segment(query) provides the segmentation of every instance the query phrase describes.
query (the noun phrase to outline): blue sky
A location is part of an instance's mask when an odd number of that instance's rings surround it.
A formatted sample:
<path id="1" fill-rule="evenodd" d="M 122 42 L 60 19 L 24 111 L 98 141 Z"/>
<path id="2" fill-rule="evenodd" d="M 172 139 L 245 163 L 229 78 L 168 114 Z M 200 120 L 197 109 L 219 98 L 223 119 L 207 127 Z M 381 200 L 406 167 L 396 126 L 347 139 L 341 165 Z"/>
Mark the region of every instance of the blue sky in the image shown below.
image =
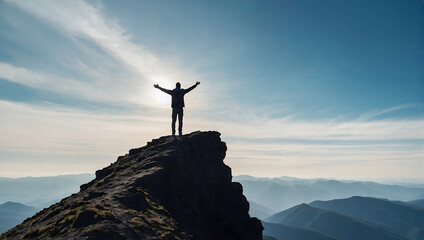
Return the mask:
<path id="1" fill-rule="evenodd" d="M 170 98 L 152 87 L 154 82 L 171 89 L 178 80 L 185 88 L 200 80 L 201 86 L 186 96 L 185 133 L 198 130 L 219 130 L 229 149 L 225 163 L 231 166 L 235 175 L 317 177 L 375 179 L 386 178 L 399 179 L 424 177 L 424 9 L 422 1 L 383 0 L 359 1 L 330 0 L 270 1 L 24 1 L 4 0 L 0 2 L 0 127 L 0 176 L 8 177 L 53 175 L 96 171 L 131 149 L 170 132 Z"/>

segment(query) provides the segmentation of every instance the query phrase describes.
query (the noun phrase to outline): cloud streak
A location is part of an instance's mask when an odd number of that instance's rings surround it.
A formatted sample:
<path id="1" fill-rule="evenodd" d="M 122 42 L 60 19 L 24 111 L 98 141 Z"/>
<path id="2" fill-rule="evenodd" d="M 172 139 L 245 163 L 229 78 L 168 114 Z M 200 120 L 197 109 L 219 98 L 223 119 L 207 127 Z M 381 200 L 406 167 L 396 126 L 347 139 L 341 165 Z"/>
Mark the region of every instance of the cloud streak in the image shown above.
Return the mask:
<path id="1" fill-rule="evenodd" d="M 78 37 L 91 39 L 112 55 L 124 62 L 134 70 L 144 75 L 151 75 L 155 73 L 159 59 L 141 46 L 132 42 L 130 35 L 126 34 L 124 29 L 119 25 L 117 21 L 106 17 L 102 14 L 101 5 L 96 7 L 85 1 L 78 0 L 76 1 L 68 1 L 62 0 L 56 1 L 42 0 L 37 2 L 16 0 L 6 0 L 7 3 L 15 5 L 28 12 L 50 23 L 58 29 L 71 37 Z"/>
<path id="2" fill-rule="evenodd" d="M 0 78 L 34 88 L 52 91 L 58 93 L 80 97 L 90 100 L 99 101 L 105 101 L 116 100 L 116 98 L 113 91 L 106 92 L 107 89 L 101 89 L 88 82 L 80 81 L 68 78 L 65 78 L 44 73 L 35 72 L 26 68 L 18 67 L 2 62 L 0 62 Z"/>
<path id="3" fill-rule="evenodd" d="M 146 102 L 151 99 L 158 99 L 152 87 L 152 83 L 158 83 L 172 88 L 175 79 L 180 79 L 181 82 L 194 82 L 195 74 L 186 71 L 177 67 L 172 63 L 166 61 L 147 50 L 144 46 L 132 41 L 130 36 L 117 20 L 104 16 L 101 4 L 95 5 L 85 1 L 52 1 L 44 0 L 36 2 L 15 0 L 5 0 L 10 5 L 16 7 L 52 26 L 64 35 L 73 40 L 76 47 L 91 58 L 90 62 L 79 59 L 55 59 L 77 74 L 71 77 L 56 76 L 36 70 L 32 70 L 27 68 L 6 63 L 0 63 L 1 77 L 7 80 L 17 82 L 28 86 L 85 98 L 90 100 L 105 101 L 128 102 L 146 107 L 152 106 Z M 79 39 L 84 39 L 93 43 L 105 52 L 115 61 L 119 62 L 119 66 L 108 60 L 107 56 L 98 53 Z M 84 79 L 77 76 L 82 74 L 89 77 Z M 153 105 L 154 109 L 161 105 Z"/>
<path id="4" fill-rule="evenodd" d="M 211 125 L 223 130 L 225 132 L 238 133 L 230 136 L 235 137 L 249 139 L 257 139 L 270 138 L 322 140 L 395 140 L 418 139 L 424 139 L 424 121 L 420 119 L 395 120 L 391 119 L 368 121 L 349 120 L 345 121 L 338 120 L 314 121 L 301 120 L 294 118 L 277 118 L 273 119 L 257 115 L 253 112 L 245 112 L 234 113 L 237 117 L 229 119 L 222 123 L 216 124 L 212 121 L 206 121 L 199 119 L 195 122 L 203 122 L 202 126 L 206 126 Z"/>
<path id="5" fill-rule="evenodd" d="M 227 121 L 211 120 L 192 116 L 188 116 L 189 125 L 185 131 L 216 129 L 223 133 L 222 137 L 228 146 L 227 162 L 234 170 L 236 174 L 248 174 L 273 176 L 306 173 L 301 171 L 302 167 L 309 169 L 312 165 L 322 169 L 325 167 L 337 169 L 348 168 L 352 166 L 373 167 L 375 172 L 383 165 L 399 165 L 398 170 L 403 174 L 407 172 L 420 176 L 422 169 L 423 149 L 422 144 L 423 136 L 420 132 L 423 123 L 419 121 L 368 121 L 365 126 L 355 121 L 335 123 L 315 122 L 299 122 L 290 118 L 280 121 L 263 119 L 261 128 L 256 121 L 248 121 L 243 124 L 238 124 Z M 167 111 L 159 110 L 152 115 L 114 114 L 86 112 L 55 106 L 40 107 L 4 101 L 0 101 L 0 111 L 8 114 L 3 117 L 0 126 L 4 133 L 0 137 L 0 149 L 10 158 L 28 159 L 28 154 L 32 158 L 42 158 L 45 165 L 57 164 L 57 169 L 61 168 L 63 162 L 48 161 L 49 158 L 66 159 L 72 156 L 80 172 L 93 171 L 104 166 L 115 159 L 117 154 L 124 154 L 128 148 L 142 146 L 154 136 L 167 135 L 169 128 L 169 119 L 157 118 L 158 115 L 166 115 Z M 6 169 L 0 175 L 7 174 L 7 168 L 13 161 L 2 160 L 0 169 Z M 415 139 L 417 143 L 404 143 L 408 139 Z M 359 134 L 348 134 L 359 132 L 364 128 L 369 130 Z M 283 138 L 289 139 L 285 142 L 278 142 Z M 324 140 L 330 140 L 336 143 L 322 142 Z M 261 164 L 260 171 L 254 165 Z M 363 173 L 356 173 L 364 178 Z M 369 140 L 376 141 L 370 145 Z M 292 129 L 282 131 L 277 129 Z M 266 141 L 261 137 L 267 137 Z"/>
<path id="6" fill-rule="evenodd" d="M 379 110 L 373 111 L 363 115 L 359 118 L 357 120 L 358 122 L 362 122 L 367 121 L 383 114 L 393 112 L 399 110 L 411 108 L 416 107 L 418 106 L 415 104 L 404 104 L 406 105 L 397 106 L 381 110 Z"/>

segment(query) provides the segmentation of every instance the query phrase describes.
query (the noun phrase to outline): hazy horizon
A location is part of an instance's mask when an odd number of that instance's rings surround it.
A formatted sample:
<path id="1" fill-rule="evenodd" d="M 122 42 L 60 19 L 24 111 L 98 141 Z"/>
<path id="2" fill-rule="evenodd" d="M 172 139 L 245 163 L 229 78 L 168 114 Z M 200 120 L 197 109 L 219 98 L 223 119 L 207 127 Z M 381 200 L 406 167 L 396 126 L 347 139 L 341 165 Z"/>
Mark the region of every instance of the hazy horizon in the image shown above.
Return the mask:
<path id="1" fill-rule="evenodd" d="M 291 176 L 287 176 L 283 175 L 279 176 L 259 176 L 243 174 L 238 175 L 233 175 L 233 177 L 238 177 L 247 176 L 257 178 L 270 178 L 268 179 L 277 178 L 294 178 L 306 180 L 326 179 L 327 180 L 351 181 L 365 182 L 368 181 L 385 184 L 389 184 L 393 183 L 394 184 L 398 183 L 399 184 L 403 183 L 418 184 L 424 184 L 424 178 L 401 178 L 397 179 L 393 178 L 335 178 L 322 176 L 320 177 L 311 177 Z M 95 172 L 92 173 L 88 172 L 83 172 L 79 173 L 75 173 L 56 175 L 50 175 L 30 176 L 26 176 L 10 177 L 0 176 L 0 178 L 16 179 L 25 178 L 40 178 L 59 177 L 64 176 L 87 175 L 91 175 L 95 176 Z"/>
<path id="2" fill-rule="evenodd" d="M 296 176 L 301 178 L 378 179 L 423 179 L 424 173 L 424 12 L 421 0 L 402 1 L 371 0 L 347 1 L 331 0 L 239 1 L 141 1 L 129 0 L 124 3 L 111 0 L 41 1 L 0 0 L 0 131 L 0 176 L 6 177 L 60 175 L 72 173 L 93 172 L 108 165 L 130 149 L 143 146 L 149 141 L 171 133 L 170 97 L 152 87 L 156 83 L 169 90 L 179 81 L 185 89 L 200 80 L 200 85 L 185 97 L 184 132 L 217 130 L 228 147 L 225 163 L 232 168 L 233 175 L 274 176 Z"/>

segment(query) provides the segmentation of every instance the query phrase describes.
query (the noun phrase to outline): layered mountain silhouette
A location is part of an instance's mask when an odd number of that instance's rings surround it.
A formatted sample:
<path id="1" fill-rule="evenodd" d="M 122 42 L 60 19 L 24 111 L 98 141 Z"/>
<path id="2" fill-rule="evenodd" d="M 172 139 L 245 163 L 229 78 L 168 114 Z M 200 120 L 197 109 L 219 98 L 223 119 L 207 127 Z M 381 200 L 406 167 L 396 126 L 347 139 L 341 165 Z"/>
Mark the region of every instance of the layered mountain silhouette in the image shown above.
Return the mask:
<path id="1" fill-rule="evenodd" d="M 416 199 L 418 200 L 409 201 L 408 203 L 415 206 L 422 208 L 424 208 L 424 199 Z"/>
<path id="2" fill-rule="evenodd" d="M 383 226 L 345 215 L 335 212 L 323 209 L 315 208 L 307 204 L 302 204 L 273 215 L 264 220 L 267 222 L 280 224 L 293 227 L 301 228 L 317 232 L 318 233 L 341 240 L 355 240 L 362 239 L 385 240 L 399 240 L 403 238 L 386 230 Z M 268 235 L 275 236 L 268 233 Z"/>
<path id="3" fill-rule="evenodd" d="M 249 213 L 250 215 L 258 218 L 259 219 L 263 219 L 272 215 L 274 212 L 270 209 L 266 207 L 256 203 L 252 201 L 249 201 L 250 205 Z"/>
<path id="4" fill-rule="evenodd" d="M 419 240 L 424 239 L 424 210 L 401 202 L 396 202 L 383 199 L 364 197 L 353 197 L 346 199 L 340 199 L 328 201 L 317 201 L 310 203 L 310 206 L 318 208 L 337 212 L 343 214 L 375 223 L 381 224 L 389 231 L 408 239 Z"/>
<path id="5" fill-rule="evenodd" d="M 424 239 L 424 209 L 407 203 L 382 199 L 366 197 L 356 197 L 326 201 L 315 201 L 309 204 L 301 204 L 266 218 L 263 224 L 265 228 L 264 234 L 274 237 L 279 240 L 288 239 L 308 239 L 307 237 L 287 238 L 288 234 L 288 227 L 297 227 L 295 234 L 304 234 L 300 230 L 308 230 L 341 240 L 358 239 L 397 239 L 420 240 Z M 271 226 L 268 222 L 273 223 Z"/>
<path id="6" fill-rule="evenodd" d="M 90 181 L 94 178 L 94 174 L 75 174 L 71 175 L 63 175 L 51 177 L 33 177 L 11 178 L 0 178 L 0 187 L 1 191 L 0 198 L 0 203 L 9 201 L 16 202 L 42 209 L 60 201 L 61 199 L 79 191 L 79 186 Z"/>
<path id="7" fill-rule="evenodd" d="M 239 182 L 243 185 L 244 193 L 249 200 L 266 207 L 270 209 L 275 213 L 289 208 L 302 203 L 306 203 L 318 200 L 328 200 L 344 198 L 348 198 L 354 196 L 362 196 L 391 199 L 391 200 L 408 201 L 420 199 L 424 191 L 424 188 L 416 187 L 410 187 L 382 184 L 371 182 L 341 181 L 322 179 L 301 179 L 288 177 L 274 178 L 258 178 L 245 175 L 235 177 L 235 180 Z"/>
<path id="8" fill-rule="evenodd" d="M 263 234 L 267 236 L 271 237 L 277 240 L 337 240 L 336 238 L 330 237 L 318 232 L 312 231 L 307 229 L 290 226 L 280 224 L 263 222 L 262 223 L 265 228 Z"/>
<path id="9" fill-rule="evenodd" d="M 20 203 L 12 202 L 9 201 L 0 205 L 0 234 L 20 223 L 29 216 L 31 216 L 36 213 L 38 209 L 34 207 L 25 205 Z"/>
<path id="10" fill-rule="evenodd" d="M 251 240 L 262 239 L 262 224 L 258 219 L 248 216 L 249 204 L 243 194 L 241 184 L 232 181 L 231 169 L 223 162 L 226 152 L 226 144 L 221 141 L 219 132 L 194 132 L 181 138 L 163 137 L 153 140 L 143 147 L 131 150 L 109 166 L 96 172 L 96 178 L 90 182 L 81 186 L 80 192 L 72 195 L 27 219 L 21 224 L 1 235 L 0 239 L 203 239 L 207 240 L 211 239 L 236 239 Z"/>
<path id="11" fill-rule="evenodd" d="M 263 236 L 263 240 L 278 240 L 276 238 L 269 236 Z"/>

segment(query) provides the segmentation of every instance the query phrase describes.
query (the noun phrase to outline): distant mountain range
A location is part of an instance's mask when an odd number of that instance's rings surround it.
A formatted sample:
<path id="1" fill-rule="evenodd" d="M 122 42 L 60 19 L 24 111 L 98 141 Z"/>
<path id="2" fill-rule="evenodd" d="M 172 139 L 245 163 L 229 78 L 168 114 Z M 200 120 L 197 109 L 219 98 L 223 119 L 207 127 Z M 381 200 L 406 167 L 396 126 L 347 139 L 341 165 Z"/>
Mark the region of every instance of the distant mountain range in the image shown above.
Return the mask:
<path id="1" fill-rule="evenodd" d="M 413 205 L 416 206 L 423 208 L 424 208 L 424 199 L 417 199 L 419 200 L 409 201 L 408 203 Z"/>
<path id="2" fill-rule="evenodd" d="M 392 199 L 390 200 L 409 201 L 419 199 L 423 199 L 424 192 L 424 188 L 381 184 L 373 182 L 345 181 L 322 179 L 303 179 L 287 177 L 275 178 L 258 178 L 245 175 L 234 177 L 234 181 L 240 182 L 243 186 L 244 193 L 248 199 L 250 201 L 268 208 L 275 212 L 281 211 L 299 204 L 311 202 L 317 200 L 328 200 L 352 197 L 353 196 L 361 196 Z"/>
<path id="3" fill-rule="evenodd" d="M 94 179 L 94 174 L 76 174 L 74 175 L 64 175 L 49 177 L 34 177 L 12 178 L 0 178 L 0 203 L 4 203 L 0 205 L 0 233 L 4 232 L 9 229 L 20 223 L 27 218 L 30 217 L 40 210 L 50 206 L 55 203 L 68 196 L 79 191 L 79 186 Z"/>
<path id="4" fill-rule="evenodd" d="M 65 175 L 50 177 L 34 177 L 12 178 L 0 178 L 0 203 L 10 201 L 17 202 L 36 207 L 41 209 L 49 206 L 61 200 L 61 199 L 79 191 L 79 186 L 94 179 L 94 174 L 78 174 L 74 175 Z"/>
<path id="5" fill-rule="evenodd" d="M 267 235 L 263 236 L 263 240 L 276 240 L 276 238 L 269 236 L 265 236 Z"/>
<path id="6" fill-rule="evenodd" d="M 287 229 L 287 226 L 296 228 L 298 234 L 303 234 L 302 230 L 307 230 L 322 234 L 322 235 L 342 240 L 370 239 L 377 240 L 420 240 L 424 239 L 424 209 L 396 201 L 366 197 L 351 197 L 351 198 L 326 201 L 316 201 L 309 204 L 301 204 L 281 212 L 275 214 L 265 219 L 265 228 L 264 234 L 271 236 L 279 240 L 286 240 L 281 236 L 286 236 L 294 230 Z M 275 225 L 267 225 L 266 223 L 272 223 Z M 293 239 L 304 239 L 294 237 Z"/>
<path id="7" fill-rule="evenodd" d="M 34 215 L 39 209 L 33 207 L 18 203 L 14 202 L 5 202 L 7 203 L 0 204 L 0 234 L 20 223 L 24 220 L 30 216 Z"/>
<path id="8" fill-rule="evenodd" d="M 260 219 L 263 219 L 267 217 L 272 215 L 274 212 L 270 209 L 257 203 L 250 201 L 249 204 L 250 202 L 249 214 L 252 216 L 254 216 Z"/>
<path id="9" fill-rule="evenodd" d="M 264 227 L 263 235 L 268 236 L 273 239 L 280 240 L 337 240 L 337 239 L 325 235 L 321 233 L 302 228 L 273 223 L 263 222 L 262 223 Z M 266 239 L 264 236 L 264 240 Z"/>
<path id="10" fill-rule="evenodd" d="M 416 240 L 424 239 L 424 209 L 400 202 L 395 202 L 383 199 L 360 197 L 352 197 L 352 198 L 327 201 L 314 201 L 308 205 L 318 208 L 336 212 L 357 218 L 381 224 L 391 232 L 403 237 L 410 239 L 418 239 Z"/>
<path id="11" fill-rule="evenodd" d="M 308 212 L 319 211 L 328 211 L 332 213 L 323 215 L 343 217 L 344 221 L 352 221 L 359 226 L 364 226 L 371 231 L 379 232 L 390 239 L 394 236 L 401 239 L 424 239 L 422 230 L 419 226 L 421 212 L 416 212 L 417 208 L 424 209 L 424 188 L 409 186 L 422 186 L 417 184 L 406 186 L 389 185 L 372 182 L 350 181 L 322 179 L 302 179 L 290 177 L 270 178 L 258 178 L 245 175 L 233 177 L 233 181 L 239 181 L 243 186 L 243 193 L 250 202 L 249 214 L 263 220 L 275 213 L 295 206 Z M 10 201 L 14 202 L 0 205 L 0 233 L 21 222 L 26 218 L 31 216 L 40 209 L 47 207 L 59 201 L 63 198 L 79 191 L 79 186 L 90 181 L 94 178 L 94 174 L 78 174 L 49 177 L 0 178 L 0 203 Z M 297 226 L 287 225 L 282 226 L 282 222 L 263 222 L 265 227 L 264 234 L 264 239 L 334 239 L 330 235 L 310 229 Z M 404 202 L 395 202 L 381 199 L 369 198 L 368 197 L 385 198 Z M 311 203 L 302 207 L 297 206 L 302 203 Z M 351 196 L 368 196 L 365 198 L 360 198 Z"/>

